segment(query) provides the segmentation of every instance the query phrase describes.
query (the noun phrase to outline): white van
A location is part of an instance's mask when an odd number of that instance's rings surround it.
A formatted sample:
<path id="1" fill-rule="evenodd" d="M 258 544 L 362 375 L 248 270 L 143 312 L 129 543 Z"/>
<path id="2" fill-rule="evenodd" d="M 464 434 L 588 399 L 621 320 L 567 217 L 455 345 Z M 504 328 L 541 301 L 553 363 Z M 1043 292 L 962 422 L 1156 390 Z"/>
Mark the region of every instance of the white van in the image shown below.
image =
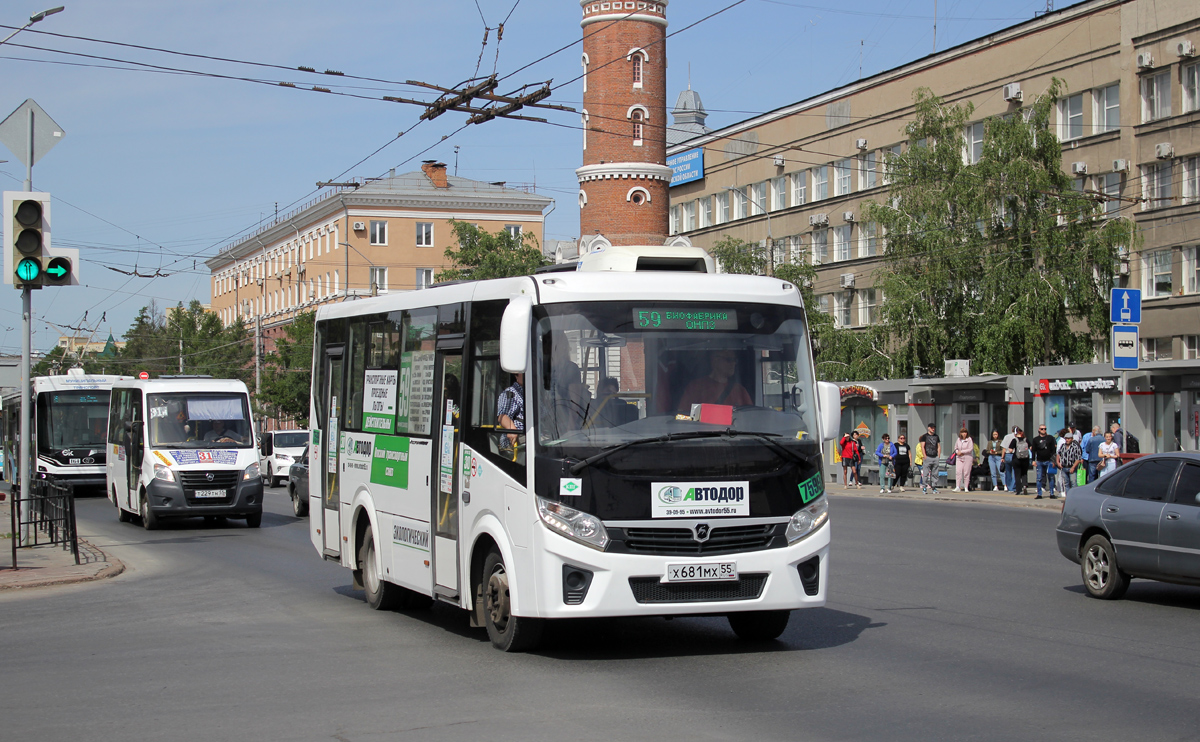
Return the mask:
<path id="1" fill-rule="evenodd" d="M 154 380 L 131 380 L 114 383 L 109 412 L 106 476 L 109 499 L 117 506 L 120 521 L 127 522 L 139 515 L 145 528 L 154 529 L 163 518 L 206 516 L 243 518 L 252 529 L 261 524 L 263 491 L 251 418 L 248 390 L 242 381 L 187 377 L 166 377 Z"/>
<path id="2" fill-rule="evenodd" d="M 287 480 L 292 463 L 300 458 L 308 441 L 308 430 L 278 430 L 262 432 L 260 436 L 260 453 L 259 464 L 264 484 L 274 487 Z"/>

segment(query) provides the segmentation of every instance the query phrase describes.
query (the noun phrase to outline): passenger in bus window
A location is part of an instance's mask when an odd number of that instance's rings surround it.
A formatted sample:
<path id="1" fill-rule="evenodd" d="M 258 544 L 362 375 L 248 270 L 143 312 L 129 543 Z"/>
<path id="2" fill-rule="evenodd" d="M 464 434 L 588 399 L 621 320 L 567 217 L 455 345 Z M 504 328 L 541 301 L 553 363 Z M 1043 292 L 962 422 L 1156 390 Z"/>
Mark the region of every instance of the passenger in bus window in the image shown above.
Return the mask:
<path id="1" fill-rule="evenodd" d="M 181 408 L 177 408 L 174 413 L 163 420 L 159 433 L 158 440 L 165 443 L 170 442 L 183 442 L 187 441 L 189 432 L 186 423 L 186 412 Z"/>
<path id="2" fill-rule="evenodd" d="M 512 384 L 499 394 L 496 407 L 499 427 L 505 429 L 525 431 L 525 422 L 524 373 L 516 373 Z M 515 445 L 518 438 L 517 433 L 505 437 L 509 445 L 505 448 L 510 448 Z"/>
<path id="3" fill-rule="evenodd" d="M 204 437 L 204 441 L 209 441 L 225 443 L 231 442 L 236 443 L 244 443 L 243 439 L 237 432 L 225 429 L 225 422 L 222 420 L 213 420 L 212 424 L 212 428 Z"/>
<path id="4" fill-rule="evenodd" d="M 680 402 L 679 411 L 689 413 L 693 404 L 705 403 L 738 406 L 753 405 L 749 392 L 736 380 L 737 366 L 737 353 L 733 350 L 720 349 L 712 352 L 710 356 L 710 374 L 692 380 L 685 389 Z"/>

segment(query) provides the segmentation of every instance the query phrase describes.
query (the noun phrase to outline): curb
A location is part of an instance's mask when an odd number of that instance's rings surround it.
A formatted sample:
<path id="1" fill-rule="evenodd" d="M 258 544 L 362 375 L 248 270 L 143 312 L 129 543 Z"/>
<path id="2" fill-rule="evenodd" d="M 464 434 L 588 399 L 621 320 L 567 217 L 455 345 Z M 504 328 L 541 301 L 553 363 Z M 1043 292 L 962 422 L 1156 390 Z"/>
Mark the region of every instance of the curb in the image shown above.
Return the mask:
<path id="1" fill-rule="evenodd" d="M 15 590 L 90 582 L 115 577 L 126 571 L 126 565 L 118 559 L 110 556 L 92 544 L 81 538 L 79 542 L 80 550 L 87 549 L 99 554 L 106 566 L 90 574 L 69 573 L 75 570 L 82 569 L 83 565 L 76 566 L 44 568 L 48 571 L 65 571 L 65 574 L 38 576 L 26 582 L 11 582 L 4 579 L 7 575 L 10 579 L 21 574 L 21 570 L 14 571 L 6 570 L 0 573 L 0 591 Z"/>
<path id="2" fill-rule="evenodd" d="M 1062 510 L 1063 498 L 1036 500 L 1031 496 L 1023 499 L 1015 499 L 1019 496 L 1009 496 L 1014 499 L 985 499 L 977 497 L 955 497 L 941 494 L 934 496 L 917 493 L 910 495 L 906 493 L 884 493 L 850 490 L 835 490 L 827 487 L 826 493 L 832 495 L 861 498 L 903 500 L 963 504 L 976 504 L 1029 509 L 1054 510 Z"/>

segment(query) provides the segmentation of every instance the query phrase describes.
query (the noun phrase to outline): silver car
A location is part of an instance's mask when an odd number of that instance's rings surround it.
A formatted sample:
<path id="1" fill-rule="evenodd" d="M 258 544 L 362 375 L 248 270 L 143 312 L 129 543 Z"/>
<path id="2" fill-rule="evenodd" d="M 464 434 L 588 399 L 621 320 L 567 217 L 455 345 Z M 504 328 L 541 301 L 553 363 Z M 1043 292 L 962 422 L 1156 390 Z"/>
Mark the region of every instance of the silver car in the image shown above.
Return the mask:
<path id="1" fill-rule="evenodd" d="M 1072 489 L 1067 495 L 1057 533 L 1058 547 L 1065 557 L 1081 565 L 1083 580 L 1089 594 L 1100 599 L 1118 599 L 1125 593 L 1132 577 L 1200 586 L 1200 453 L 1179 453 L 1147 455 L 1125 465 L 1090 484 Z"/>

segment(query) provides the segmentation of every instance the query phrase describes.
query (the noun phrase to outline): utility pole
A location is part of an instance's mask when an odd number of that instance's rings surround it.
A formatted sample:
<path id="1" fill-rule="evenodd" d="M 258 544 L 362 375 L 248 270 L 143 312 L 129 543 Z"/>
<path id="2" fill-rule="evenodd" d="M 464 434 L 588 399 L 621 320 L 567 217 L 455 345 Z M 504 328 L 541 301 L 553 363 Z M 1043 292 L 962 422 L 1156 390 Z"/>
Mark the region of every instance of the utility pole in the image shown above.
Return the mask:
<path id="1" fill-rule="evenodd" d="M 256 400 L 261 391 L 261 313 L 255 317 L 255 390 Z"/>
<path id="2" fill-rule="evenodd" d="M 179 342 L 179 355 L 178 372 L 181 376 L 184 372 L 183 349 L 183 339 L 181 334 Z"/>

